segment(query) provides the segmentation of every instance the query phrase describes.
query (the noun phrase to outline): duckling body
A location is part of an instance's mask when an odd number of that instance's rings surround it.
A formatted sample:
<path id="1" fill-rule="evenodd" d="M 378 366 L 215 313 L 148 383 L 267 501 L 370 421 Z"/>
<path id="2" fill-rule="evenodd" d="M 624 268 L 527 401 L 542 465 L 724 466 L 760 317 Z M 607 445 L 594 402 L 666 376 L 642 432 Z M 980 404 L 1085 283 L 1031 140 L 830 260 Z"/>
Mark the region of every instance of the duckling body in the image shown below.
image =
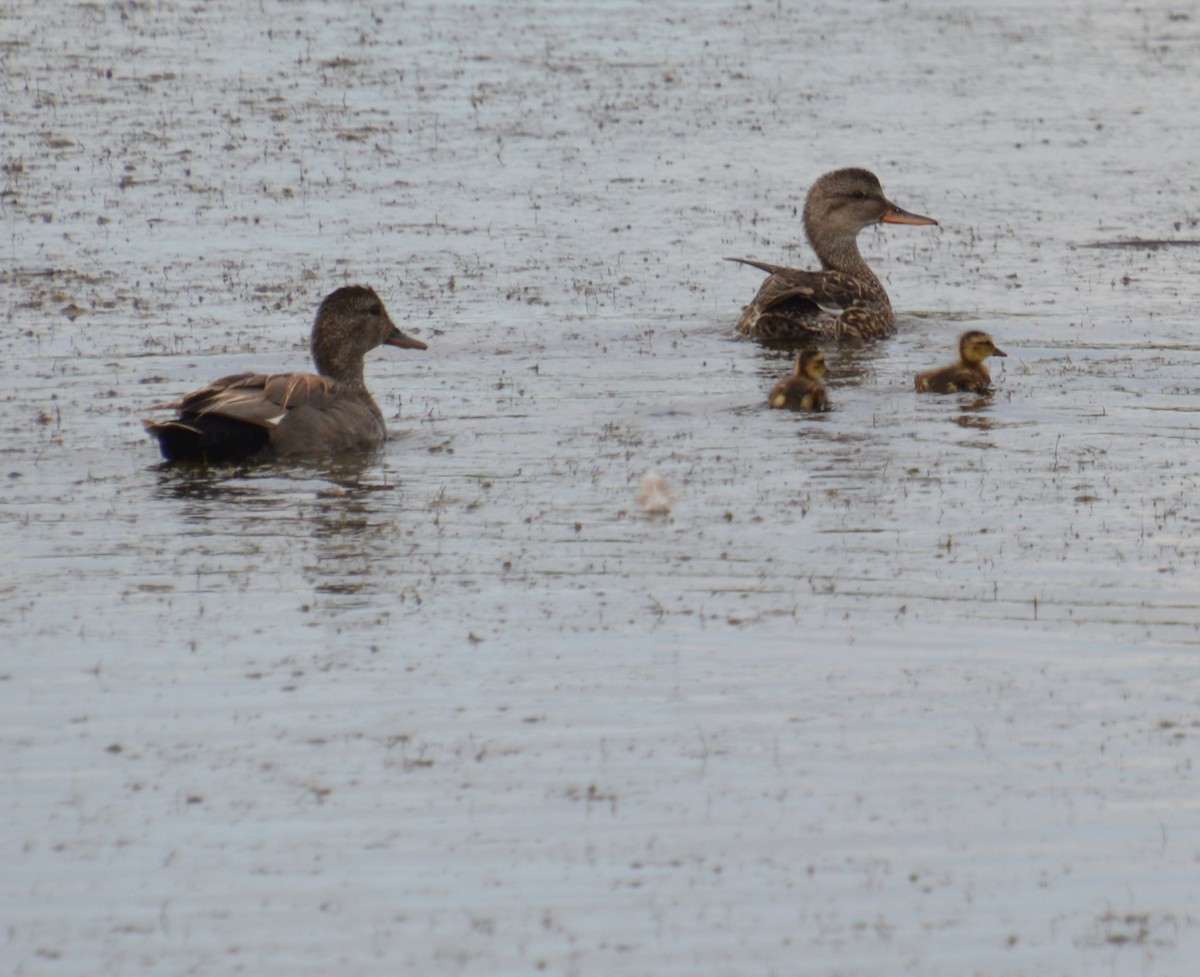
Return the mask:
<path id="1" fill-rule="evenodd" d="M 804 350 L 796 358 L 793 375 L 777 383 L 769 394 L 768 405 L 772 408 L 811 411 L 828 411 L 830 407 L 827 391 L 822 381 L 826 371 L 824 355 L 820 350 Z"/>
<path id="2" fill-rule="evenodd" d="M 996 346 L 992 338 L 985 332 L 974 330 L 961 334 L 959 341 L 959 362 L 918 374 L 914 380 L 917 392 L 953 393 L 964 392 L 985 394 L 991 391 L 991 376 L 983 361 L 990 356 L 1007 357 L 1006 353 Z"/>
<path id="3" fill-rule="evenodd" d="M 751 303 L 744 309 L 736 328 L 737 333 L 760 341 L 782 343 L 814 339 L 878 339 L 893 334 L 895 318 L 886 290 L 861 256 L 856 242 L 860 230 L 875 223 L 937 225 L 935 220 L 905 211 L 887 200 L 876 175 L 864 169 L 849 168 L 826 173 L 815 182 L 806 199 L 803 218 L 806 235 L 823 268 L 819 271 L 798 270 L 745 258 L 727 258 L 759 269 L 769 274 Z"/>
<path id="4" fill-rule="evenodd" d="M 425 350 L 426 344 L 402 333 L 391 320 L 374 290 L 361 286 L 347 286 L 328 294 L 318 309 L 311 337 L 312 354 L 319 374 L 300 373 L 260 374 L 249 372 L 221 378 L 203 388 L 151 408 L 176 410 L 176 417 L 165 421 L 143 421 L 148 432 L 158 440 L 163 456 L 170 461 L 215 462 L 239 461 L 257 457 L 289 457 L 330 454 L 376 447 L 387 437 L 381 410 L 368 392 L 363 376 L 364 354 L 381 345 Z"/>

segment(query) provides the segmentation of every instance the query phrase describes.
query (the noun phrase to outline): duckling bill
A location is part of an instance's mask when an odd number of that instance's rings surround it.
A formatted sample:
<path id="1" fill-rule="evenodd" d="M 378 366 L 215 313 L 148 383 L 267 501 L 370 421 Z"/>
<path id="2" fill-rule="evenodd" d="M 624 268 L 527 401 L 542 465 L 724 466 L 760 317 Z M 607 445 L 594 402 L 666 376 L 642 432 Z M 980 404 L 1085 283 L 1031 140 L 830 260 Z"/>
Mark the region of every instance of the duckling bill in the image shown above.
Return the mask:
<path id="1" fill-rule="evenodd" d="M 158 440 L 162 454 L 168 460 L 206 463 L 240 461 L 253 458 L 323 455 L 377 447 L 387 436 L 382 413 L 366 387 L 363 374 L 365 353 L 380 346 L 425 350 L 426 344 L 401 332 L 393 323 L 376 292 L 366 286 L 346 286 L 331 293 L 320 303 L 312 331 L 311 350 L 318 373 L 238 374 L 218 379 L 208 386 L 152 408 L 174 410 L 177 415 L 167 421 L 143 421 L 146 431 Z"/>
<path id="2" fill-rule="evenodd" d="M 822 380 L 826 372 L 826 365 L 823 352 L 819 350 L 804 350 L 796 358 L 793 375 L 777 383 L 769 394 L 768 404 L 771 408 L 812 411 L 826 411 L 830 409 L 827 392 Z"/>
<path id="3" fill-rule="evenodd" d="M 816 338 L 862 340 L 886 337 L 894 332 L 895 317 L 887 292 L 860 254 L 857 243 L 858 233 L 872 224 L 937 225 L 937 221 L 899 208 L 884 195 L 878 177 L 863 168 L 847 168 L 824 174 L 814 183 L 807 197 L 803 215 L 805 233 L 822 266 L 820 271 L 798 270 L 744 258 L 727 259 L 757 268 L 769 274 L 751 303 L 744 308 L 736 328 L 739 334 L 765 342 L 786 343 Z"/>
<path id="4" fill-rule="evenodd" d="M 973 330 L 962 334 L 959 340 L 959 362 L 918 374 L 914 380 L 917 392 L 953 393 L 962 392 L 985 394 L 991 391 L 991 376 L 983 361 L 990 356 L 1007 357 L 1006 353 L 996 346 L 991 336 L 985 332 Z"/>

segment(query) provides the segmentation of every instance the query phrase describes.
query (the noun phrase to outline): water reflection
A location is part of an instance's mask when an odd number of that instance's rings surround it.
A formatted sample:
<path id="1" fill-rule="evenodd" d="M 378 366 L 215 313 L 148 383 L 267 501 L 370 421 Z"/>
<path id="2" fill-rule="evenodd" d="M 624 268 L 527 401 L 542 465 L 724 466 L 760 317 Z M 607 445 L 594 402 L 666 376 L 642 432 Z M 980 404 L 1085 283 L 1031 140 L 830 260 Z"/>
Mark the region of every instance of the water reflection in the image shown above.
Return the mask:
<path id="1" fill-rule="evenodd" d="M 887 356 L 884 344 L 840 344 L 833 355 L 827 355 L 828 376 L 832 382 L 851 385 L 875 382 L 878 363 Z"/>
<path id="2" fill-rule="evenodd" d="M 180 559 L 187 561 L 187 551 L 202 557 L 214 557 L 207 541 L 242 540 L 242 545 L 223 547 L 221 570 L 225 573 L 299 575 L 315 593 L 346 595 L 378 591 L 381 575 L 387 575 L 402 543 L 405 508 L 400 480 L 374 455 L 284 465 L 271 463 L 205 468 L 163 464 L 157 471 L 156 495 L 176 507 L 180 519 L 192 529 L 183 535 L 203 538 L 204 544 L 180 547 Z"/>
<path id="3" fill-rule="evenodd" d="M 758 374 L 765 379 L 771 378 L 778 379 L 790 374 L 797 355 L 803 350 L 821 348 L 825 350 L 828 382 L 843 385 L 854 385 L 875 381 L 878 363 L 886 357 L 886 345 L 881 343 L 856 343 L 844 342 L 839 344 L 777 345 L 762 343 L 758 363 Z"/>
<path id="4" fill-rule="evenodd" d="M 368 479 L 371 474 L 379 475 L 381 471 L 378 453 L 317 460 L 302 460 L 285 464 L 266 462 L 221 466 L 203 466 L 164 462 L 157 466 L 156 494 L 161 498 L 191 501 L 268 505 L 288 500 L 298 486 L 310 488 L 324 483 L 327 487 L 315 491 L 329 495 L 386 490 L 394 486 L 383 470 L 383 481 Z"/>
<path id="5" fill-rule="evenodd" d="M 995 426 L 995 421 L 987 412 L 991 408 L 993 400 L 993 394 L 987 394 L 975 398 L 969 402 L 959 405 L 960 414 L 955 418 L 955 423 L 961 427 L 989 431 Z"/>

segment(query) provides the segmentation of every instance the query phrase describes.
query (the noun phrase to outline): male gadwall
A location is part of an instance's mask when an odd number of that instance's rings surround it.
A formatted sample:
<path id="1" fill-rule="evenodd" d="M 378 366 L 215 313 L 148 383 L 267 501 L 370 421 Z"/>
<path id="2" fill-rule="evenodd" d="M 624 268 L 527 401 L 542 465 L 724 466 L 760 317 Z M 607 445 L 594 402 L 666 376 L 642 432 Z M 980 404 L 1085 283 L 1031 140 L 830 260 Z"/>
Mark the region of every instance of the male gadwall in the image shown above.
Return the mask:
<path id="1" fill-rule="evenodd" d="M 935 220 L 908 212 L 891 203 L 884 195 L 877 176 L 864 169 L 850 168 L 829 172 L 818 179 L 807 196 L 803 216 L 804 230 L 821 264 L 823 271 L 798 270 L 742 258 L 726 259 L 753 266 L 770 274 L 751 303 L 743 310 L 736 332 L 754 339 L 782 343 L 819 338 L 844 339 L 874 339 L 890 335 L 894 330 L 894 315 L 887 293 L 858 251 L 857 236 L 863 228 L 877 223 L 937 225 Z"/>
<path id="2" fill-rule="evenodd" d="M 989 393 L 991 386 L 991 377 L 983 362 L 989 356 L 1007 357 L 1006 353 L 997 347 L 990 335 L 981 331 L 967 331 L 959 339 L 959 362 L 918 374 L 915 379 L 916 391 L 921 392 L 952 393 L 958 392 Z"/>
<path id="3" fill-rule="evenodd" d="M 319 375 L 306 373 L 256 374 L 248 372 L 222 378 L 204 388 L 152 408 L 177 410 L 177 417 L 161 422 L 143 421 L 148 432 L 158 439 L 164 457 L 172 461 L 217 462 L 242 460 L 255 456 L 289 457 L 328 454 L 377 447 L 387 436 L 381 411 L 366 388 L 363 373 L 365 353 L 385 344 L 408 349 L 427 349 L 426 344 L 401 332 L 393 323 L 375 291 L 365 286 L 346 286 L 328 295 L 319 306 L 311 336 L 312 355 Z"/>
<path id="4" fill-rule="evenodd" d="M 796 358 L 793 375 L 777 383 L 769 394 L 768 403 L 770 407 L 797 410 L 827 411 L 830 407 L 826 389 L 821 381 L 827 370 L 823 351 L 810 349 L 801 352 Z"/>

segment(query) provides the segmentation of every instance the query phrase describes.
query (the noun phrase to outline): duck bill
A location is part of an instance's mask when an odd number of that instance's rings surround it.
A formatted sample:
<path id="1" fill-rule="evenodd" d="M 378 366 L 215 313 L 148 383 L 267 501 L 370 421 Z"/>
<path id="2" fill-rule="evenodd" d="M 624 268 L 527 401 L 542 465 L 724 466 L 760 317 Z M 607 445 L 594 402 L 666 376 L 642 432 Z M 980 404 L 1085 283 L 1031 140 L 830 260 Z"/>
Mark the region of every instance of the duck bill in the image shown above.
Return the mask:
<path id="1" fill-rule="evenodd" d="M 1001 349 L 994 346 L 990 354 L 991 356 L 998 357 L 1006 358 L 1008 354 Z"/>
<path id="2" fill-rule="evenodd" d="M 425 343 L 402 332 L 397 328 L 393 327 L 391 334 L 386 339 L 384 344 L 401 348 L 423 350 L 428 348 Z"/>
<path id="3" fill-rule="evenodd" d="M 912 213 L 889 203 L 888 208 L 880 219 L 880 222 L 885 223 L 922 226 L 927 225 L 937 226 L 938 222 L 934 219 Z"/>

